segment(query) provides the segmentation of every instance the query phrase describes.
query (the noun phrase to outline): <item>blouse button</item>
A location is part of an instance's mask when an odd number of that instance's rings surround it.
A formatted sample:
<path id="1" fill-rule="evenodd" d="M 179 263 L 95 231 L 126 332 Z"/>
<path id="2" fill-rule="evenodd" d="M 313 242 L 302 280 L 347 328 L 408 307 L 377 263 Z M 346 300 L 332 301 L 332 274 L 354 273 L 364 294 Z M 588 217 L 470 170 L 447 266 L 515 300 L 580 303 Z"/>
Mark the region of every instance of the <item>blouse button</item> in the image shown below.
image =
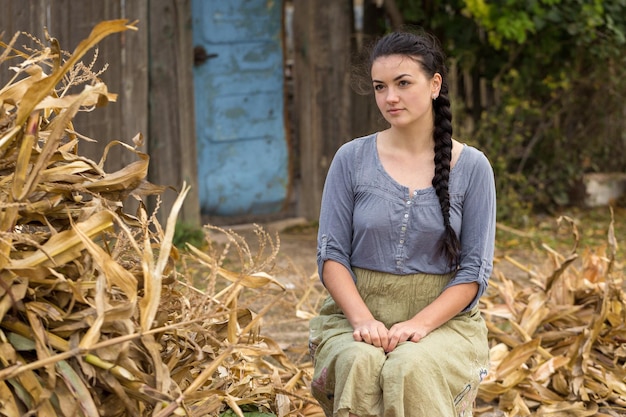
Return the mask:
<path id="1" fill-rule="evenodd" d="M 408 214 L 404 214 L 404 218 L 408 218 Z"/>

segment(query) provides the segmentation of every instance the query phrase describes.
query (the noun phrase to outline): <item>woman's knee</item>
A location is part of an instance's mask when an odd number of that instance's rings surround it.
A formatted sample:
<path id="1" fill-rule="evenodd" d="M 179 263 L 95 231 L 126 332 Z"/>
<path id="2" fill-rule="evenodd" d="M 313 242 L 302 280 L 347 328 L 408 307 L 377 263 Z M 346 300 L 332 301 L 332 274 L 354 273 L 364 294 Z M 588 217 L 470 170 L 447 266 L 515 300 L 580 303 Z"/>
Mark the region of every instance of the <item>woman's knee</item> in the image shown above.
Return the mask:
<path id="1" fill-rule="evenodd" d="M 381 363 L 385 361 L 386 357 L 384 350 L 381 348 L 361 342 L 355 342 L 338 353 L 337 360 L 342 362 L 354 364 L 363 363 Z"/>
<path id="2" fill-rule="evenodd" d="M 408 345 L 413 342 L 411 342 L 407 342 L 399 346 L 393 351 L 389 353 L 381 371 L 382 380 L 415 379 L 421 380 L 420 375 L 428 374 L 429 375 L 435 375 L 441 371 L 439 361 L 431 353 L 426 350 L 421 349 L 415 344 Z"/>

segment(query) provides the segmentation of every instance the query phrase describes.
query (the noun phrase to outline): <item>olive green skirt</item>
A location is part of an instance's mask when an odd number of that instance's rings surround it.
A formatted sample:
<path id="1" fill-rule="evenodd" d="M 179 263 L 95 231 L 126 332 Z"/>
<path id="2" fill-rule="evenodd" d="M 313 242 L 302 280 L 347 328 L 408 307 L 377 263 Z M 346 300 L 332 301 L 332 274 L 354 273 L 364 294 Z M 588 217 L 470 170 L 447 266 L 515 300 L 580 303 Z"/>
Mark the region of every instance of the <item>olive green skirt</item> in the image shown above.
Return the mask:
<path id="1" fill-rule="evenodd" d="M 489 366 L 489 351 L 486 327 L 478 307 L 456 316 L 418 342 L 402 342 L 390 353 L 366 343 L 354 341 L 352 327 L 332 298 L 327 297 L 318 316 L 310 321 L 310 347 L 315 367 L 311 390 L 327 416 L 347 417 L 349 412 L 364 417 L 372 416 L 447 417 L 471 417 L 479 383 L 486 374 Z M 366 270 L 355 269 L 358 290 L 374 317 L 383 322 L 388 328 L 395 323 L 409 319 L 439 296 L 452 275 L 437 275 L 417 274 L 400 276 Z"/>

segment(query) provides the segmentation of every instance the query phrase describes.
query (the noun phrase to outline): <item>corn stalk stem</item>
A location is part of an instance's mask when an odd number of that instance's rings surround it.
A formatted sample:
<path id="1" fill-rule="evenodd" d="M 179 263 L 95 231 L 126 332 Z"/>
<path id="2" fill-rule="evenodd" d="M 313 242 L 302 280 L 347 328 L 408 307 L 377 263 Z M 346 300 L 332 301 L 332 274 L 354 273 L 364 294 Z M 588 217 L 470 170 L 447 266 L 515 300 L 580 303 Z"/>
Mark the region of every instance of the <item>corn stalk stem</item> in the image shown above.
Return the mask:
<path id="1" fill-rule="evenodd" d="M 23 372 L 40 368 L 72 357 L 84 355 L 87 362 L 97 367 L 110 371 L 118 377 L 131 381 L 134 381 L 134 376 L 128 371 L 120 366 L 103 360 L 96 356 L 88 352 L 126 342 L 139 338 L 145 335 L 154 334 L 164 332 L 191 324 L 206 320 L 206 318 L 198 318 L 157 328 L 144 332 L 136 333 L 120 336 L 97 343 L 88 348 L 69 348 L 69 343 L 63 339 L 55 335 L 48 333 L 49 341 L 52 347 L 62 351 L 62 352 L 44 359 L 39 360 L 26 364 L 10 366 L 0 371 L 0 381 L 14 377 Z M 3 320 L 1 326 L 31 340 L 31 334 L 30 327 L 23 323 L 18 321 Z"/>

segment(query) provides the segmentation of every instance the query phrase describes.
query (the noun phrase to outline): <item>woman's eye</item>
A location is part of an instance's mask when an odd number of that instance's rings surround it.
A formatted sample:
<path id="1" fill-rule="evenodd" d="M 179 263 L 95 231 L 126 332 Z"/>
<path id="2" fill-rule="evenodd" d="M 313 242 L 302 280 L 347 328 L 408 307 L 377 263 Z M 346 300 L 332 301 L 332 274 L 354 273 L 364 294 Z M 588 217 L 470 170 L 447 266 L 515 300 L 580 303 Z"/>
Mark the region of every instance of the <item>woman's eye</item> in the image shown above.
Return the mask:
<path id="1" fill-rule="evenodd" d="M 401 86 L 408 86 L 410 83 L 409 82 L 405 80 L 400 80 L 398 84 Z"/>
<path id="2" fill-rule="evenodd" d="M 378 84 L 374 86 L 374 90 L 379 91 L 383 89 L 385 87 L 381 84 Z"/>

